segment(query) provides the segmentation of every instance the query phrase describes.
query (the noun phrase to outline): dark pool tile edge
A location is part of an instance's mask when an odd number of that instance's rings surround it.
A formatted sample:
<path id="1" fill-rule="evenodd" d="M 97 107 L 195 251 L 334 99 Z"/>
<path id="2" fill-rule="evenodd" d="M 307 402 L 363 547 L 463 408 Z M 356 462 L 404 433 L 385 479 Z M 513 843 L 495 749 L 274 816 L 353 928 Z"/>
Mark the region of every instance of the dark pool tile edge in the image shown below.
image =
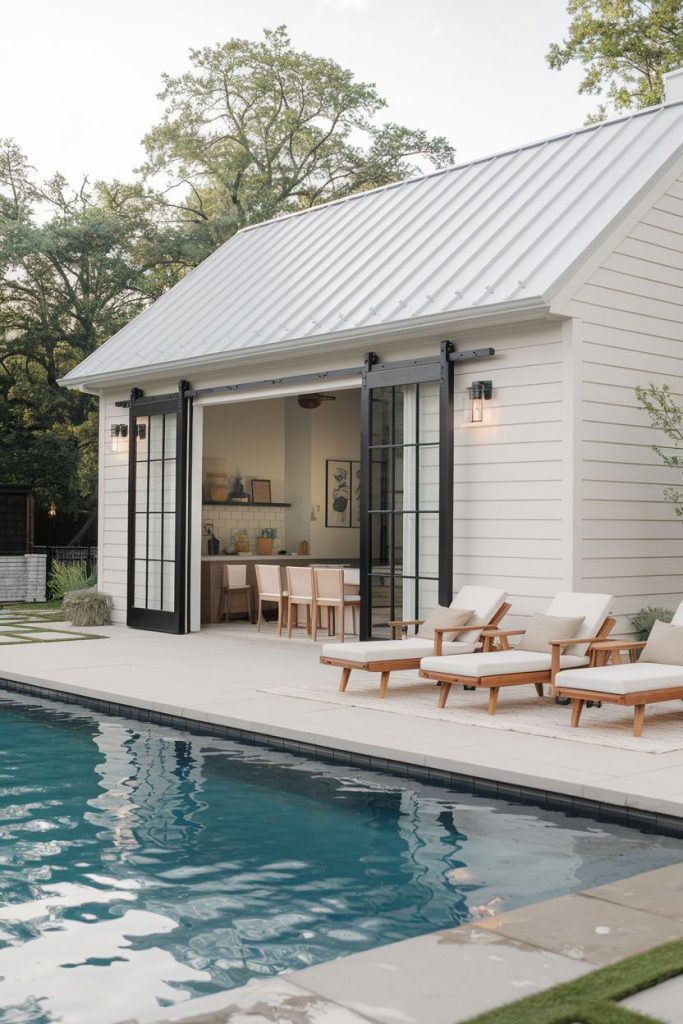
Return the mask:
<path id="1" fill-rule="evenodd" d="M 672 815 L 564 794 L 539 787 L 532 787 L 381 757 L 272 735 L 256 731 L 183 717 L 149 708 L 121 703 L 23 681 L 0 678 L 0 690 L 76 705 L 101 713 L 183 730 L 201 736 L 208 736 L 262 746 L 300 756 L 308 756 L 351 767 L 383 771 L 415 781 L 460 789 L 478 795 L 531 804 L 549 809 L 608 821 L 683 839 L 683 818 Z"/>

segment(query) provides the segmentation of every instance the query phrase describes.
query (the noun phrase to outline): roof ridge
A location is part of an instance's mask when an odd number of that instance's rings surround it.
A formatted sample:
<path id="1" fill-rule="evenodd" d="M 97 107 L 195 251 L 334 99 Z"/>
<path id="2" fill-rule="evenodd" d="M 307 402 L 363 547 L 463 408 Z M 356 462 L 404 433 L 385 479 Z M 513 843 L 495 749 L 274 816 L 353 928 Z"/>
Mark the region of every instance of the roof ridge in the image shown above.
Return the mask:
<path id="1" fill-rule="evenodd" d="M 335 206 L 355 201 L 387 190 L 416 184 L 429 179 L 464 169 L 502 157 L 519 153 L 565 138 L 600 130 L 606 127 L 644 116 L 654 115 L 667 108 L 683 105 L 683 99 L 633 111 L 623 115 L 537 139 L 531 142 L 508 148 L 421 174 L 392 182 L 370 189 L 359 191 L 302 209 L 280 214 L 266 220 L 241 228 L 232 238 L 245 233 L 307 215 Z"/>

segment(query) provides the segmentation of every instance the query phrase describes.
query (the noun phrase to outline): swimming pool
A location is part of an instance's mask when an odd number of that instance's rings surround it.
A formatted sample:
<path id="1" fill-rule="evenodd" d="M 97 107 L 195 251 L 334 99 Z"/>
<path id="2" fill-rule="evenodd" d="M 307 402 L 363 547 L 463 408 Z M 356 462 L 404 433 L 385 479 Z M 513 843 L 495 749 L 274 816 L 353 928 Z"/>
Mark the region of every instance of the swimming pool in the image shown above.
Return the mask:
<path id="1" fill-rule="evenodd" d="M 570 892 L 683 859 L 683 842 L 587 819 L 282 753 L 94 713 L 53 702 L 0 695 L 0 1018 L 8 1024 L 45 1024 L 49 1021 L 107 1024 L 175 1002 L 459 923 L 500 910 Z"/>

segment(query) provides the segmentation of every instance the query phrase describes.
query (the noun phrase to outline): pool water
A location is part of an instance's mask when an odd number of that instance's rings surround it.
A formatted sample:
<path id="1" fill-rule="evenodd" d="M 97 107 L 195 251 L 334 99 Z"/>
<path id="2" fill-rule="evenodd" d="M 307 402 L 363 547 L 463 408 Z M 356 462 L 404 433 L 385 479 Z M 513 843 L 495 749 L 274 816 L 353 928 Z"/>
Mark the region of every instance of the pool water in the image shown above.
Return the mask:
<path id="1" fill-rule="evenodd" d="M 683 842 L 615 825 L 282 753 L 93 713 L 57 703 L 0 695 L 0 1020 L 9 1024 L 44 1024 L 49 1021 L 106 1024 L 204 994 L 409 937 L 683 860 Z"/>

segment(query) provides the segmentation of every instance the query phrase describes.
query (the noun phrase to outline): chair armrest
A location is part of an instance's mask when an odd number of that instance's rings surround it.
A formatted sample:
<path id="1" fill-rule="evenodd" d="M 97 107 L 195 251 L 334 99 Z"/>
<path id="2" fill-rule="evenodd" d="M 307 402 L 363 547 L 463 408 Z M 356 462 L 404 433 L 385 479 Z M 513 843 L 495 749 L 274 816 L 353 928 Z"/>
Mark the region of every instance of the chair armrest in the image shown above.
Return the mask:
<path id="1" fill-rule="evenodd" d="M 557 647 L 563 649 L 566 647 L 578 644 L 594 644 L 600 642 L 600 637 L 581 637 L 563 640 L 555 640 L 549 641 L 550 647 Z"/>
<path id="2" fill-rule="evenodd" d="M 527 631 L 524 629 L 514 629 L 502 630 L 490 628 L 484 628 L 482 632 L 482 636 L 493 637 L 497 637 L 519 635 L 523 635 Z"/>
<path id="3" fill-rule="evenodd" d="M 408 625 L 421 625 L 424 620 L 420 619 L 414 619 L 412 620 L 390 620 L 387 624 L 391 630 L 392 639 L 397 639 L 397 634 L 400 628 L 401 635 L 406 629 Z"/>
<path id="4" fill-rule="evenodd" d="M 444 638 L 445 634 L 474 633 L 481 635 L 483 628 L 482 626 L 470 626 L 465 625 L 455 628 L 451 626 L 434 628 L 434 656 L 442 656 Z"/>
<path id="5" fill-rule="evenodd" d="M 594 650 L 635 650 L 644 648 L 648 641 L 638 641 L 620 640 L 619 638 L 610 640 L 600 640 L 592 644 Z"/>

